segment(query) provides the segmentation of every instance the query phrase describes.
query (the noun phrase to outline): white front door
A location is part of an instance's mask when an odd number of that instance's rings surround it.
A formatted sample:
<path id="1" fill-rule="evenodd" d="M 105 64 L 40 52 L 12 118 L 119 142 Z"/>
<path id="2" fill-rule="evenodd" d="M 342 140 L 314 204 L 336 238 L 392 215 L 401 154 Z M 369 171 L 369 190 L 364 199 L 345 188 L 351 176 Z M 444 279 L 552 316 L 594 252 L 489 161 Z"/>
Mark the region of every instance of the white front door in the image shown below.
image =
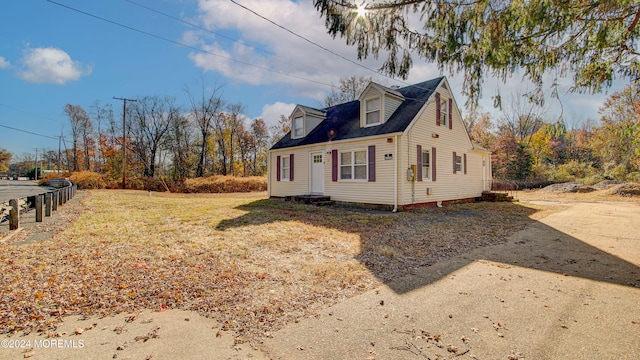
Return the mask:
<path id="1" fill-rule="evenodd" d="M 324 171 L 323 152 L 311 152 L 310 155 L 310 180 L 311 184 L 310 186 L 310 190 L 312 194 L 324 194 Z"/>

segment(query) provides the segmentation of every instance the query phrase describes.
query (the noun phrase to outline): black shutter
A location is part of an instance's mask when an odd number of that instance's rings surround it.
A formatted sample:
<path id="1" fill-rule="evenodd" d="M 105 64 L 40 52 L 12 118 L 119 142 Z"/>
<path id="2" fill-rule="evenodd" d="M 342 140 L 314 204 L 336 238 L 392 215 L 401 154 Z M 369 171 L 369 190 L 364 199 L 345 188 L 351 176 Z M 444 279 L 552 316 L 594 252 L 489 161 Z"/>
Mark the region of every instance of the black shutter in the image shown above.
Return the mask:
<path id="1" fill-rule="evenodd" d="M 435 95 L 436 107 L 436 125 L 438 126 L 442 125 L 440 123 L 441 110 L 440 103 L 440 95 L 437 91 Z"/>
<path id="2" fill-rule="evenodd" d="M 421 145 L 417 145 L 417 181 L 423 181 L 422 164 L 422 147 Z"/>
<path id="3" fill-rule="evenodd" d="M 335 182 L 338 180 L 338 151 L 336 150 L 332 150 L 332 181 Z"/>
<path id="4" fill-rule="evenodd" d="M 463 162 L 464 170 L 464 174 L 467 174 L 467 157 L 466 153 L 464 154 L 463 155 Z"/>
<path id="5" fill-rule="evenodd" d="M 368 147 L 368 181 L 370 182 L 374 182 L 376 181 L 375 156 L 375 145 L 372 145 Z"/>
<path id="6" fill-rule="evenodd" d="M 290 172 L 290 176 L 289 180 L 292 181 L 294 180 L 294 154 L 290 154 L 289 160 L 290 164 L 289 166 Z"/>
<path id="7" fill-rule="evenodd" d="M 432 170 L 432 181 L 436 181 L 436 148 L 434 147 L 433 146 L 431 150 L 432 156 L 432 160 L 430 165 Z"/>
<path id="8" fill-rule="evenodd" d="M 449 125 L 449 129 L 452 129 L 452 114 L 453 112 L 452 107 L 453 103 L 452 98 L 450 98 L 448 104 L 449 104 L 448 109 L 448 115 Z"/>

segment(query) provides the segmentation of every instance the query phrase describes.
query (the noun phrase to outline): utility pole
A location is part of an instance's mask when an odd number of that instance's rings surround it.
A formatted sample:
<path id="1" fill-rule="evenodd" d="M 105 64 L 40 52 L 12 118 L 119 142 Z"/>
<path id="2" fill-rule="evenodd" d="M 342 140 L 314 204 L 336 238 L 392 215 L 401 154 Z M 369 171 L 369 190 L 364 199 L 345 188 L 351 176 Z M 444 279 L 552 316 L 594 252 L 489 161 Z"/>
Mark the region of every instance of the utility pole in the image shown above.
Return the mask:
<path id="1" fill-rule="evenodd" d="M 38 158 L 38 148 L 35 148 L 35 165 L 34 163 L 35 171 L 35 179 L 37 182 L 38 178 L 38 164 L 37 166 Z"/>
<path id="2" fill-rule="evenodd" d="M 63 135 L 62 134 L 62 129 L 61 132 L 59 139 L 58 157 L 58 176 L 61 172 L 61 147 Z"/>
<path id="3" fill-rule="evenodd" d="M 132 101 L 134 102 L 138 100 L 133 99 L 113 97 L 113 99 L 119 100 L 123 100 L 123 129 L 122 152 L 122 189 L 125 189 L 126 179 L 126 107 L 127 101 Z"/>

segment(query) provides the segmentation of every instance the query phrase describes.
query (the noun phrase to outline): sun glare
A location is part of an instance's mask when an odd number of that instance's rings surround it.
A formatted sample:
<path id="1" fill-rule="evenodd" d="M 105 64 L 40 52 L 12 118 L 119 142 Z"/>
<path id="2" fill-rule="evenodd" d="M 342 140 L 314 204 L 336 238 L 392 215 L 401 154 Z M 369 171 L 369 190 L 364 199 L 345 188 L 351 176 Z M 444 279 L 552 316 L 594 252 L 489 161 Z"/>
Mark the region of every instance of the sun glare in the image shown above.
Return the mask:
<path id="1" fill-rule="evenodd" d="M 360 18 L 364 18 L 366 15 L 367 11 L 365 2 L 363 1 L 361 4 L 357 5 L 357 17 Z"/>

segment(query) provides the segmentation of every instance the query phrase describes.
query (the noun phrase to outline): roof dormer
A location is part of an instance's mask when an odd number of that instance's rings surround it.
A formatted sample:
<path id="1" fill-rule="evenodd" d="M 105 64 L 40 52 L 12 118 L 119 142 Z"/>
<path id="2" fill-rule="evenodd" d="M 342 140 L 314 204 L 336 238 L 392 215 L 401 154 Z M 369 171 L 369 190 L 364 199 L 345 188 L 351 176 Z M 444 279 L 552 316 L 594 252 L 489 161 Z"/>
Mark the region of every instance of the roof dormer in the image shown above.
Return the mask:
<path id="1" fill-rule="evenodd" d="M 404 96 L 397 90 L 383 86 L 371 81 L 359 97 L 360 105 L 360 126 L 363 127 L 377 126 L 385 123 L 404 100 Z"/>
<path id="2" fill-rule="evenodd" d="M 290 117 L 292 122 L 291 125 L 291 138 L 294 139 L 304 138 L 306 136 L 326 118 L 326 112 L 302 105 L 297 105 L 292 113 Z"/>

